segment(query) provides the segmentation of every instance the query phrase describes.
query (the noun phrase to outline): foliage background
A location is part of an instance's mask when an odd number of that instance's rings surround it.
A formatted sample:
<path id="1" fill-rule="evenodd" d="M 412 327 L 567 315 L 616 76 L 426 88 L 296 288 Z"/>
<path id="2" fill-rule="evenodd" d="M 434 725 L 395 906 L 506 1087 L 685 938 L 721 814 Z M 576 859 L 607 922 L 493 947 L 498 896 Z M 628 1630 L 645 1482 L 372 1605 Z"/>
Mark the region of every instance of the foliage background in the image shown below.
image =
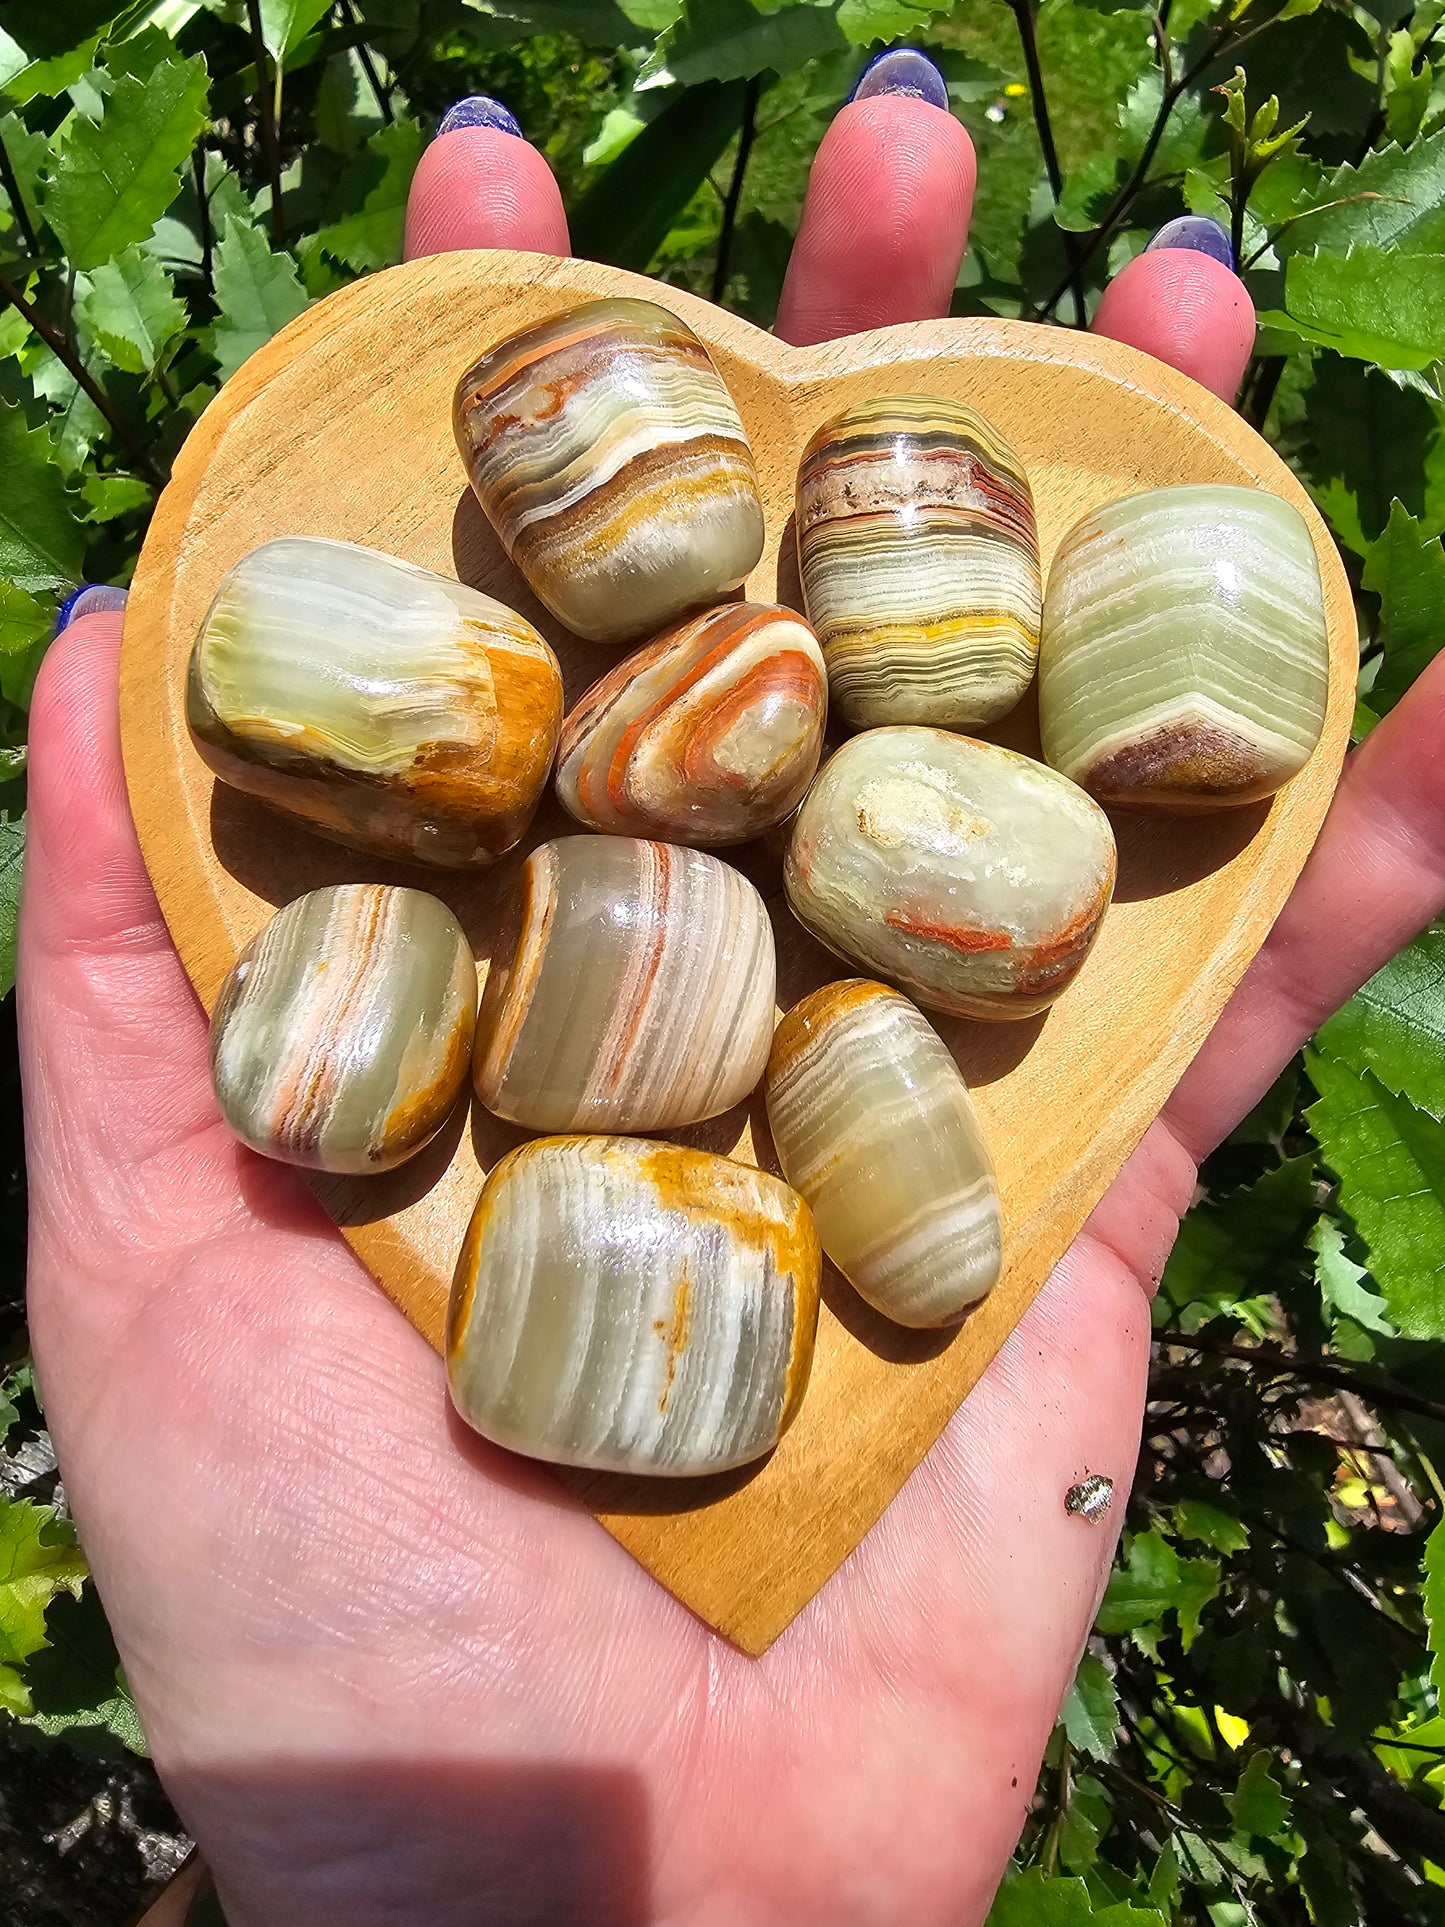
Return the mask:
<path id="1" fill-rule="evenodd" d="M 1241 405 L 1301 474 L 1334 527 L 1358 588 L 1362 625 L 1361 734 L 1398 699 L 1440 643 L 1445 615 L 1445 408 L 1437 378 L 1445 334 L 1445 0 L 1161 0 L 1158 9 L 1094 0 L 272 0 L 6 0 L 0 11 L 0 987 L 8 989 L 23 835 L 25 704 L 62 592 L 79 578 L 125 582 L 173 452 L 227 373 L 311 300 L 397 258 L 409 176 L 440 111 L 472 90 L 504 99 L 560 175 L 577 249 L 722 299 L 763 324 L 771 321 L 812 152 L 871 49 L 905 39 L 933 53 L 980 153 L 980 194 L 954 311 L 1087 318 L 1104 282 L 1173 214 L 1209 211 L 1231 225 L 1263 323 Z M 1428 933 L 1335 1018 L 1210 1164 L 1159 1296 L 1152 1398 L 1120 1562 L 1052 1746 L 995 1926 L 1445 1922 L 1445 1490 L 1445 930 Z M 26 1354 L 20 1292 L 25 1214 L 11 999 L 0 1071 L 0 1759 L 0 1882 L 27 1925 L 120 1921 L 179 1852 L 57 1482 Z"/>

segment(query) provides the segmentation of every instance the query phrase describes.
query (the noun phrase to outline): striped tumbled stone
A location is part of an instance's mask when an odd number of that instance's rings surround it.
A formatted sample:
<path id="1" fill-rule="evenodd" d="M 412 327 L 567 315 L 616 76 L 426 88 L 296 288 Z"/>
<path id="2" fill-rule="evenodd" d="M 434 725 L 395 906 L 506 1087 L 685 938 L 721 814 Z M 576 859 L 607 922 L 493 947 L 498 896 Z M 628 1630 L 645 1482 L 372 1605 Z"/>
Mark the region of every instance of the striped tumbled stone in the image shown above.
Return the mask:
<path id="1" fill-rule="evenodd" d="M 799 803 L 818 767 L 827 710 L 827 682 L 821 650 L 809 627 L 789 608 L 730 602 L 685 622 L 618 664 L 589 690 L 563 721 L 556 780 L 558 796 L 571 815 L 601 831 L 656 837 L 700 847 L 727 845 L 751 838 L 785 819 Z"/>
<path id="2" fill-rule="evenodd" d="M 453 1283 L 445 1347 L 452 1401 L 465 1421 L 498 1445 L 556 1463 L 605 1471 L 681 1475 L 719 1471 L 747 1463 L 772 1449 L 799 1407 L 810 1369 L 818 1307 L 820 1252 L 808 1206 L 778 1178 L 715 1155 L 647 1140 L 603 1136 L 541 1139 L 511 1152 L 490 1172 L 466 1235 Z"/>
<path id="3" fill-rule="evenodd" d="M 775 957 L 772 928 L 760 895 L 740 873 L 706 853 L 658 842 L 617 837 L 577 836 L 546 843 L 530 854 L 510 903 L 486 983 L 476 1042 L 474 1076 L 477 1095 L 496 1114 L 537 1130 L 649 1131 L 688 1125 L 726 1111 L 758 1085 L 766 1064 L 774 1015 Z"/>
<path id="4" fill-rule="evenodd" d="M 282 908 L 242 952 L 223 984 L 212 1013 L 210 1055 L 215 1092 L 228 1125 L 251 1148 L 276 1159 L 328 1172 L 364 1174 L 389 1170 L 421 1148 L 438 1132 L 464 1088 L 474 1032 L 477 978 L 470 947 L 453 914 L 434 896 L 404 887 L 348 883 L 311 892 Z"/>
<path id="5" fill-rule="evenodd" d="M 834 706 L 855 727 L 914 722 L 965 728 L 993 720 L 1013 708 L 1032 679 L 1038 652 L 1041 591 L 1039 554 L 1031 489 L 1017 457 L 993 427 L 970 408 L 937 395 L 881 397 L 855 405 L 817 430 L 805 451 L 798 476 L 796 524 L 800 569 L 807 610 L 824 648 Z"/>
<path id="6" fill-rule="evenodd" d="M 508 553 L 540 600 L 576 634 L 604 643 L 638 639 L 740 585 L 761 555 L 765 529 L 753 458 L 734 402 L 701 342 L 681 320 L 653 302 L 606 298 L 577 307 L 499 343 L 461 377 L 454 400 L 454 432 L 475 493 Z"/>
<path id="7" fill-rule="evenodd" d="M 188 720 L 198 753 L 221 779 L 301 819 L 311 830 L 369 853 L 442 867 L 485 866 L 517 843 L 545 789 L 562 713 L 562 680 L 556 657 L 533 627 L 508 607 L 460 583 L 380 552 L 337 541 L 299 537 L 274 540 L 247 554 L 224 578 L 193 645 L 187 694 Z"/>
<path id="8" fill-rule="evenodd" d="M 1321 735 L 1328 691 L 1328 644 L 1317 555 L 1304 521 L 1292 506 L 1263 490 L 1223 485 L 1187 485 L 1147 492 L 1108 504 L 1080 521 L 1065 537 L 1053 562 L 1045 606 L 1039 692 L 1042 742 L 1046 759 L 1104 802 L 1192 809 L 1243 803 L 1269 795 L 1304 766 Z"/>
<path id="9" fill-rule="evenodd" d="M 953 1323 L 997 1282 L 1001 1261 L 1001 1213 L 995 1171 L 965 1082 L 950 1052 L 919 1010 L 899 992 L 855 978 L 823 986 L 790 1010 L 775 1034 L 766 1083 L 767 1118 L 784 1175 L 811 1207 L 825 1253 L 872 1306 L 901 1324 L 923 1328 Z"/>
<path id="10" fill-rule="evenodd" d="M 795 819 L 785 860 L 785 883 L 791 910 L 814 935 L 844 958 L 898 984 L 926 1007 L 972 1018 L 1019 1018 L 1042 1011 L 1065 988 L 1086 958 L 1113 890 L 1117 851 L 1103 810 L 1077 786 L 1050 768 L 1009 750 L 931 728 L 896 727 L 868 731 L 848 741 L 825 763 Z"/>

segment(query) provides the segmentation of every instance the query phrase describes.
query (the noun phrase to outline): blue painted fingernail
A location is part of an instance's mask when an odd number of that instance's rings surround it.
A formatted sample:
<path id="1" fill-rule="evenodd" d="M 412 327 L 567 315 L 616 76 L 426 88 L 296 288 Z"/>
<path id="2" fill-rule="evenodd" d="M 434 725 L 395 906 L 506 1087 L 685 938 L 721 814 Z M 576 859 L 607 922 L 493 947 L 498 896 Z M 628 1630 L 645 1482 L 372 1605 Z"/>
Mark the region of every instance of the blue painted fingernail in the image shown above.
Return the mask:
<path id="1" fill-rule="evenodd" d="M 1221 224 L 1209 217 L 1187 215 L 1172 220 L 1159 229 L 1148 243 L 1145 252 L 1160 249 L 1186 249 L 1206 254 L 1232 269 L 1235 265 L 1230 238 Z"/>
<path id="2" fill-rule="evenodd" d="M 456 103 L 441 117 L 437 127 L 437 138 L 459 128 L 487 127 L 521 138 L 522 130 L 517 120 L 503 104 L 488 96 L 479 94 L 467 97 Z"/>
<path id="3" fill-rule="evenodd" d="M 950 108 L 947 87 L 937 66 L 924 54 L 914 49 L 900 48 L 886 51 L 876 56 L 864 71 L 849 98 L 854 101 L 888 95 L 898 95 L 920 99 L 946 111 Z"/>
<path id="4" fill-rule="evenodd" d="M 58 636 L 73 622 L 81 617 L 101 613 L 121 611 L 126 607 L 128 592 L 124 589 L 111 586 L 81 583 L 65 598 L 57 614 L 54 635 Z"/>

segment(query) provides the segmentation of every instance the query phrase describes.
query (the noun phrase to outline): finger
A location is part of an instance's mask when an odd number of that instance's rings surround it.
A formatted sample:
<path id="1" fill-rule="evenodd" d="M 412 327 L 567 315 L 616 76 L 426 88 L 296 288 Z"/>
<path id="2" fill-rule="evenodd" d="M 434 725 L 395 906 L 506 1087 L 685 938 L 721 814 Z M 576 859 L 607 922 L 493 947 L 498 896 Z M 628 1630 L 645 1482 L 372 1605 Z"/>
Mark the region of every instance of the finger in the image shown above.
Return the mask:
<path id="1" fill-rule="evenodd" d="M 484 96 L 474 96 L 452 108 L 440 123 L 438 134 L 423 154 L 410 187 L 405 226 L 404 259 L 471 248 L 506 248 L 563 256 L 571 250 L 559 187 L 544 157 L 521 136 L 520 128 L 505 108 Z"/>
<path id="2" fill-rule="evenodd" d="M 1182 372 L 1232 403 L 1254 345 L 1255 313 L 1248 291 L 1228 264 L 1229 242 L 1214 222 L 1190 219 L 1172 223 L 1106 287 L 1090 331 L 1139 348 Z"/>
<path id="3" fill-rule="evenodd" d="M 911 91 L 862 92 L 882 73 L 885 85 L 902 56 L 888 55 L 874 65 L 855 98 L 833 120 L 813 162 L 800 226 L 786 275 L 777 322 L 778 335 L 801 345 L 871 328 L 947 315 L 963 253 L 976 180 L 976 155 L 966 130 L 935 98 L 948 99 L 940 77 L 921 56 L 908 55 L 921 69 L 907 69 Z M 934 99 L 922 98 L 914 77 L 923 68 L 932 73 L 938 89 Z"/>
<path id="4" fill-rule="evenodd" d="M 1218 1024 L 1166 1108 L 1170 1125 L 1197 1158 L 1209 1149 L 1251 1108 L 1310 1034 L 1445 906 L 1445 762 L 1437 751 L 1445 721 L 1445 659 L 1437 656 L 1404 699 L 1353 752 L 1317 843 L 1286 906 Z"/>

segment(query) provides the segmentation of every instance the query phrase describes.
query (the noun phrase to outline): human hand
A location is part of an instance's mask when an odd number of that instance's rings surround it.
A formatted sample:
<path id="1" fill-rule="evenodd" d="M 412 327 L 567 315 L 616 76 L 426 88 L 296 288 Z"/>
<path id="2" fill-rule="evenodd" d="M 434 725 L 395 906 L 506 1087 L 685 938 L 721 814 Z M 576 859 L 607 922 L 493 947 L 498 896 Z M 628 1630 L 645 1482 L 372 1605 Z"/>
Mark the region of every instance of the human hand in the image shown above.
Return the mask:
<path id="1" fill-rule="evenodd" d="M 1092 1618 L 1118 1530 L 1067 1516 L 1062 1495 L 1086 1468 L 1127 1487 L 1138 1439 L 1148 1346 L 1147 1305 L 1203 1153 L 1245 1112 L 1315 1024 L 1445 903 L 1445 778 L 1435 764 L 1445 670 L 1431 669 L 1353 759 L 1319 845 L 1273 935 L 1168 1107 L 941 1441 L 850 1561 L 762 1660 L 743 1659 L 663 1592 L 543 1472 L 467 1436 L 447 1412 L 440 1362 L 376 1289 L 293 1173 L 245 1153 L 220 1123 L 206 1074 L 205 1021 L 171 947 L 136 848 L 120 771 L 115 690 L 119 622 L 103 615 L 75 622 L 47 658 L 33 704 L 30 854 L 20 963 L 33 1207 L 32 1334 L 67 1488 L 167 1788 L 213 1865 L 233 1927 L 387 1927 L 403 1921 L 706 1927 L 981 1921 L 1022 1820 L 1053 1716 Z M 885 95 L 843 109 L 819 153 L 779 325 L 795 341 L 945 312 L 963 246 L 974 160 L 963 128 L 926 101 Z M 445 133 L 425 154 L 412 191 L 409 252 L 475 245 L 566 249 L 561 203 L 542 158 L 512 134 L 476 125 Z M 1248 296 L 1226 267 L 1195 252 L 1160 251 L 1133 262 L 1105 297 L 1098 325 L 1232 395 L 1250 347 Z"/>

